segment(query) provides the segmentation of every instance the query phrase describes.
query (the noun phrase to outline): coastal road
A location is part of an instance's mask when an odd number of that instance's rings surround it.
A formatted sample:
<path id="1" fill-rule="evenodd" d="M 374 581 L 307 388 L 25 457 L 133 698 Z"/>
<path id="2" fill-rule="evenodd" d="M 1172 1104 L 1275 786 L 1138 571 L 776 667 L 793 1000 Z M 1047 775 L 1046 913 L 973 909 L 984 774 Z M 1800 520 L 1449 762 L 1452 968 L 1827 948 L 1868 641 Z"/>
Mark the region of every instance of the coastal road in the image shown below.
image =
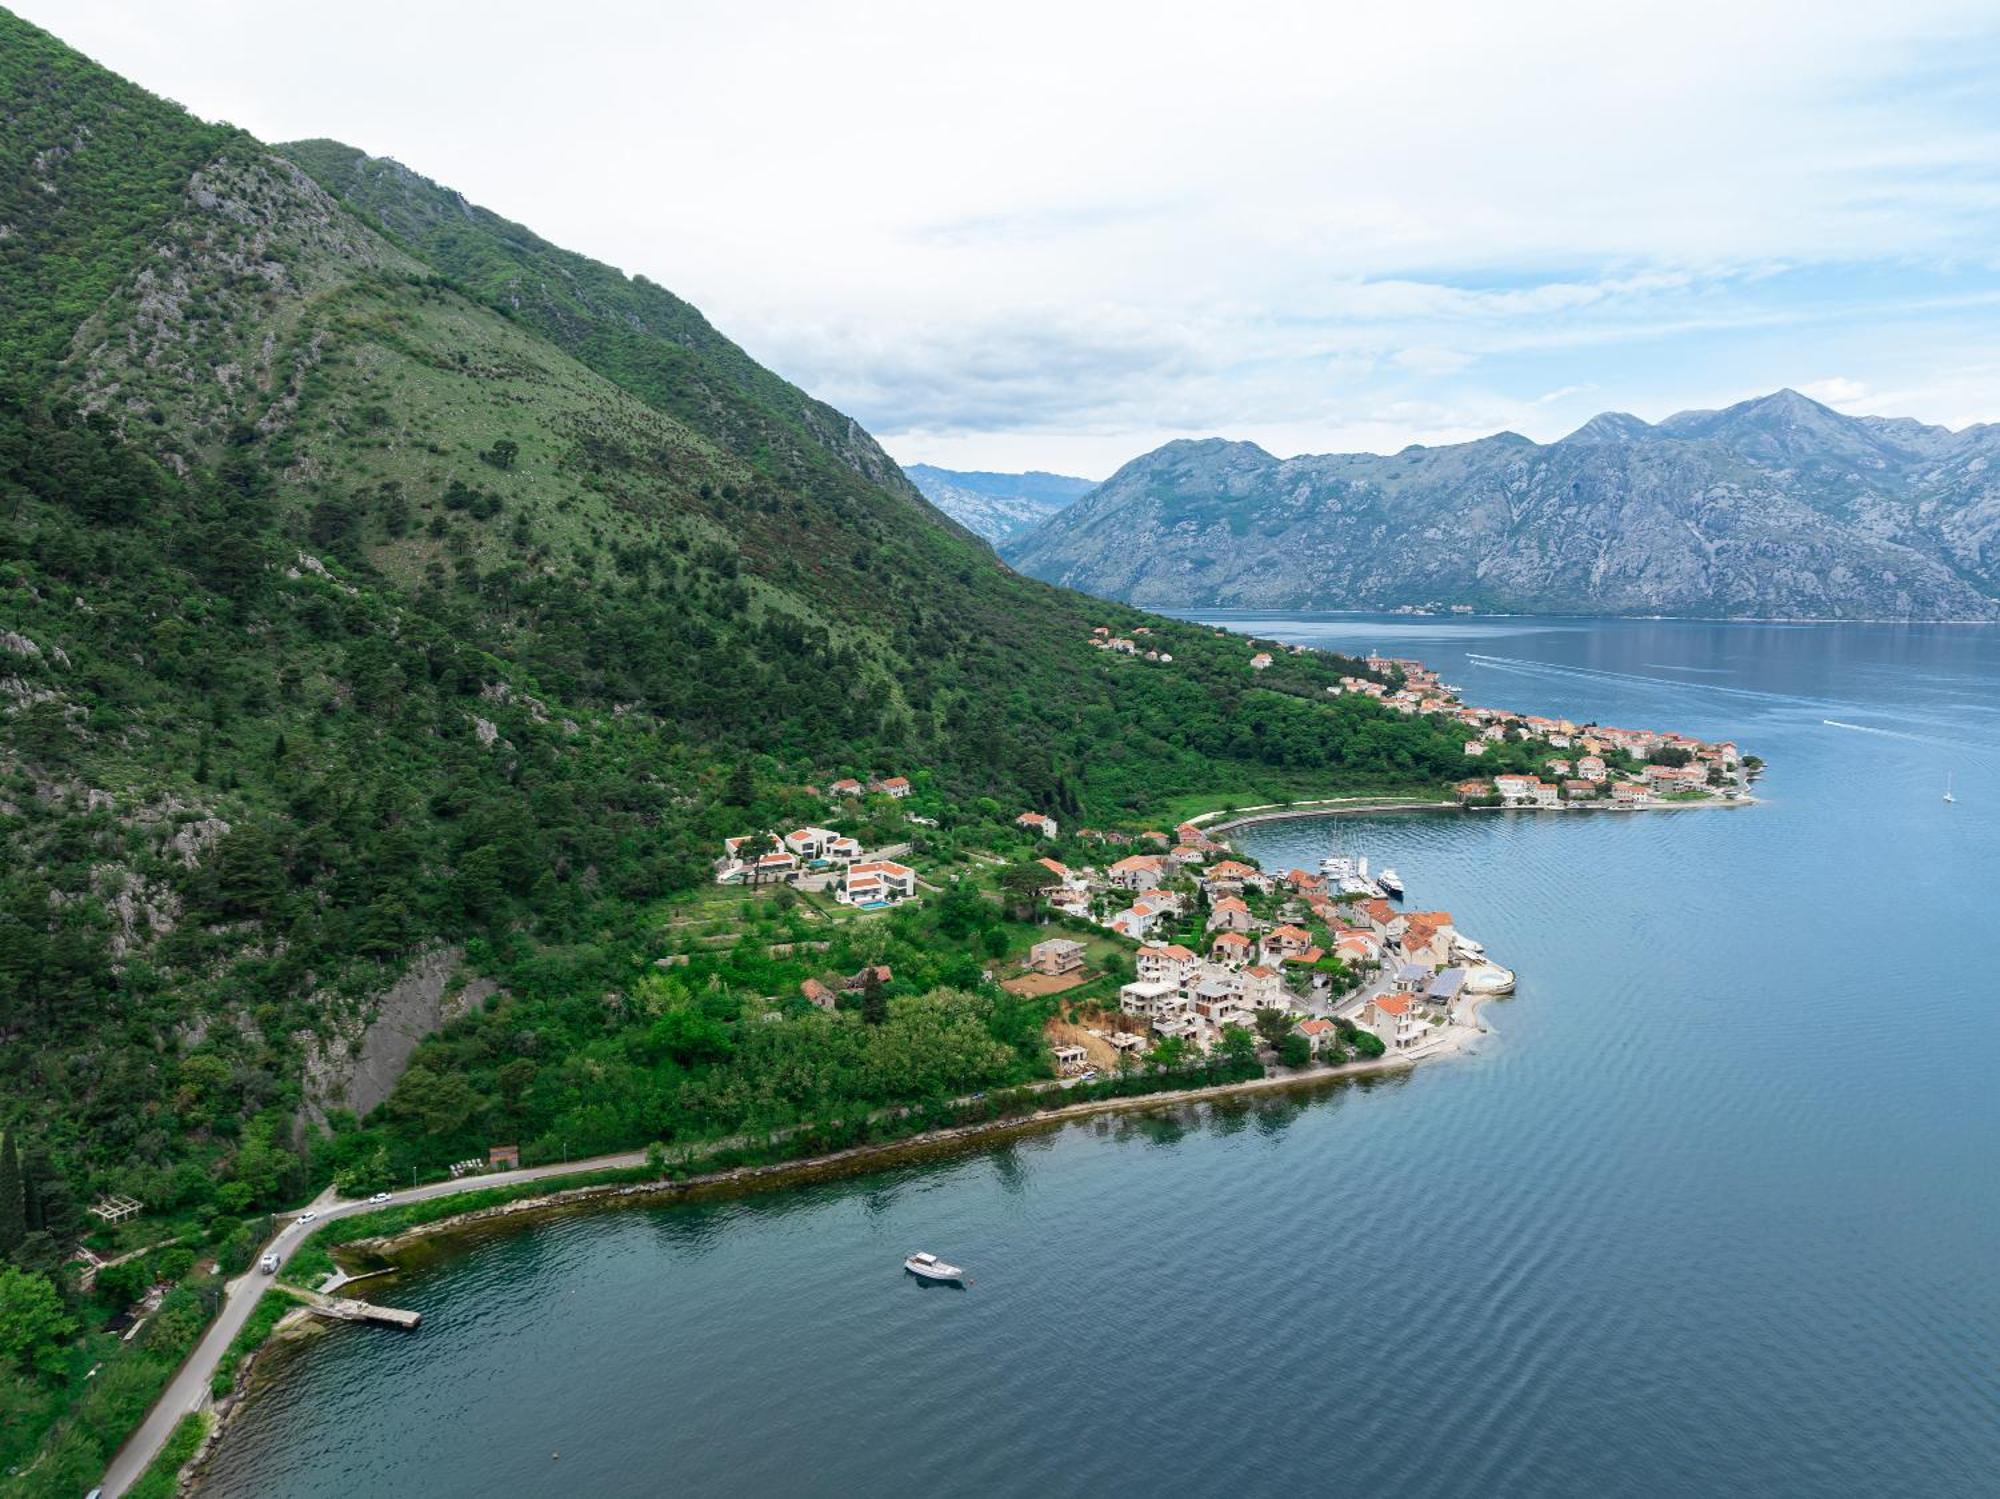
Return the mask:
<path id="1" fill-rule="evenodd" d="M 250 1270 L 225 1285 L 223 1304 L 214 1322 L 163 1391 L 143 1421 L 113 1458 L 101 1485 L 105 1499 L 115 1499 L 135 1483 L 184 1417 L 210 1404 L 210 1382 L 231 1342 L 240 1332 L 272 1279 L 256 1268 L 254 1259 Z M 287 1258 L 322 1224 L 357 1213 L 397 1204 L 423 1201 L 493 1187 L 644 1164 L 643 1150 L 570 1162 L 489 1173 L 392 1192 L 387 1205 L 336 1199 L 316 1208 L 316 1221 L 301 1232 L 295 1221 L 302 1209 L 282 1215 L 283 1225 L 272 1239 L 257 1250 L 256 1259 L 274 1248 Z"/>

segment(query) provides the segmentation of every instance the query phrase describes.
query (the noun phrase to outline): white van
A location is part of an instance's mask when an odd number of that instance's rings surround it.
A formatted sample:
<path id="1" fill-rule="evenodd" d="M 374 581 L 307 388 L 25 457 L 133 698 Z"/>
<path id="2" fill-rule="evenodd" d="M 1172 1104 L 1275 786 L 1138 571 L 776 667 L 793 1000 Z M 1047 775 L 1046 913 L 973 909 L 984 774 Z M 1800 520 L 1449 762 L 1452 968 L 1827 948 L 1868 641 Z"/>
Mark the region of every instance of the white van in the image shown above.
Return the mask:
<path id="1" fill-rule="evenodd" d="M 280 1262 L 280 1255 L 274 1251 L 263 1255 L 260 1261 L 260 1269 L 267 1274 L 273 1274 L 278 1269 Z"/>

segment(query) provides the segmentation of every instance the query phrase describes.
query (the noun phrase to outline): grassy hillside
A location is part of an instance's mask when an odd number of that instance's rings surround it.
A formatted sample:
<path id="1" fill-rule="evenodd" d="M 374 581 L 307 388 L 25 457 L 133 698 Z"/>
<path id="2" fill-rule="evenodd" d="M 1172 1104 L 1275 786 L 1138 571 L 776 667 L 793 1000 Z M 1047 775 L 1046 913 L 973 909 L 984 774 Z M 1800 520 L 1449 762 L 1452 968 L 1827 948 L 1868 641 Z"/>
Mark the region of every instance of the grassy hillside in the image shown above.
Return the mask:
<path id="1" fill-rule="evenodd" d="M 352 1038 L 417 955 L 447 951 L 504 989 L 460 1025 L 549 1069 L 659 1015 L 608 1001 L 647 972 L 663 910 L 701 890 L 721 836 L 815 812 L 799 785 L 837 773 L 912 773 L 945 841 L 974 842 L 1024 807 L 1132 826 L 1179 798 L 1305 779 L 1324 787 L 1440 780 L 1458 764 L 1451 737 L 1321 691 L 1348 662 L 1288 657 L 1254 681 L 1244 643 L 1023 580 L 927 507 L 856 425 L 768 373 L 667 292 L 556 248 L 393 166 L 323 142 L 278 151 L 184 115 L 0 13 L 6 151 L 0 225 L 0 818 L 9 854 L 0 889 L 0 1118 L 49 1148 L 80 1194 L 129 1189 L 160 1211 L 232 1214 L 289 1199 L 319 1170 L 297 1126 L 315 1062 Z M 462 1117 L 391 1109 L 383 1126 L 418 1155 L 499 1120 L 485 1091 Z M 1172 666 L 1109 656 L 1084 643 L 1092 625 L 1149 626 Z M 732 1026 L 754 980 L 720 978 L 701 1001 Z M 519 1023 L 525 995 L 566 1015 L 560 1027 Z"/>

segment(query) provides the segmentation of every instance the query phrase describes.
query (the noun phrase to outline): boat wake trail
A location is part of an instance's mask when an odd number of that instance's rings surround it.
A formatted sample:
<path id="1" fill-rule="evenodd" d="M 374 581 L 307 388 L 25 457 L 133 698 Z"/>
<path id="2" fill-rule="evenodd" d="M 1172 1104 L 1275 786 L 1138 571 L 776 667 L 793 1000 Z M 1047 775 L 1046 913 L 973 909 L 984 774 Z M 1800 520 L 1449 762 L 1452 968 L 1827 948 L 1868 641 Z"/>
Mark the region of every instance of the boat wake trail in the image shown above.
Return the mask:
<path id="1" fill-rule="evenodd" d="M 1854 732 L 1968 751 L 1980 756 L 1990 752 L 1990 747 L 1973 742 L 1886 729 L 1827 718 L 1822 718 L 1823 725 Z"/>
<path id="2" fill-rule="evenodd" d="M 1834 703 L 1761 690 L 1602 669 L 1497 656 L 1468 652 L 1467 658 L 1480 664 L 1518 671 L 1584 679 L 1623 682 L 1665 687 L 1686 691 L 1696 691 L 1791 705 L 1841 706 Z"/>
<path id="3" fill-rule="evenodd" d="M 1871 705 L 1845 700 L 1773 692 L 1708 682 L 1656 677 L 1641 674 L 1467 652 L 1467 658 L 1476 664 L 1524 674 L 1646 685 L 1673 689 L 1681 693 L 1704 693 L 1823 713 L 1842 711 L 1875 712 Z M 1827 717 L 1820 721 L 1829 726 L 1986 755 L 1993 753 L 1990 745 L 1951 738 L 1863 725 Z M 1934 723 L 1950 727 L 1945 721 L 1920 717 L 1902 716 L 1897 721 L 1921 727 Z"/>

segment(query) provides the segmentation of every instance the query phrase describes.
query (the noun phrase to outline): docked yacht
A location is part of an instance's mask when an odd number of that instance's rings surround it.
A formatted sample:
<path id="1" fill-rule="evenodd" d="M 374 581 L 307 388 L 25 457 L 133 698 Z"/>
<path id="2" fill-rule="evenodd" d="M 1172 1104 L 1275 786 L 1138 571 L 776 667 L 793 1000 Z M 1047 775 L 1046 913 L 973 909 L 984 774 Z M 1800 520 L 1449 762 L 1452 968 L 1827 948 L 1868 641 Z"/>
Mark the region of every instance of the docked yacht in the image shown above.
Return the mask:
<path id="1" fill-rule="evenodd" d="M 1320 870 L 1326 877 L 1328 885 L 1343 895 L 1359 898 L 1370 898 L 1384 894 L 1376 880 L 1371 877 L 1366 856 L 1335 853 L 1320 861 Z"/>
<path id="2" fill-rule="evenodd" d="M 1384 868 L 1376 874 L 1374 882 L 1381 892 L 1391 898 L 1400 900 L 1406 891 L 1398 873 L 1392 868 Z"/>
<path id="3" fill-rule="evenodd" d="M 964 1272 L 961 1268 L 945 1262 L 929 1252 L 916 1252 L 906 1257 L 904 1268 L 910 1273 L 928 1280 L 948 1282 L 964 1282 Z"/>

